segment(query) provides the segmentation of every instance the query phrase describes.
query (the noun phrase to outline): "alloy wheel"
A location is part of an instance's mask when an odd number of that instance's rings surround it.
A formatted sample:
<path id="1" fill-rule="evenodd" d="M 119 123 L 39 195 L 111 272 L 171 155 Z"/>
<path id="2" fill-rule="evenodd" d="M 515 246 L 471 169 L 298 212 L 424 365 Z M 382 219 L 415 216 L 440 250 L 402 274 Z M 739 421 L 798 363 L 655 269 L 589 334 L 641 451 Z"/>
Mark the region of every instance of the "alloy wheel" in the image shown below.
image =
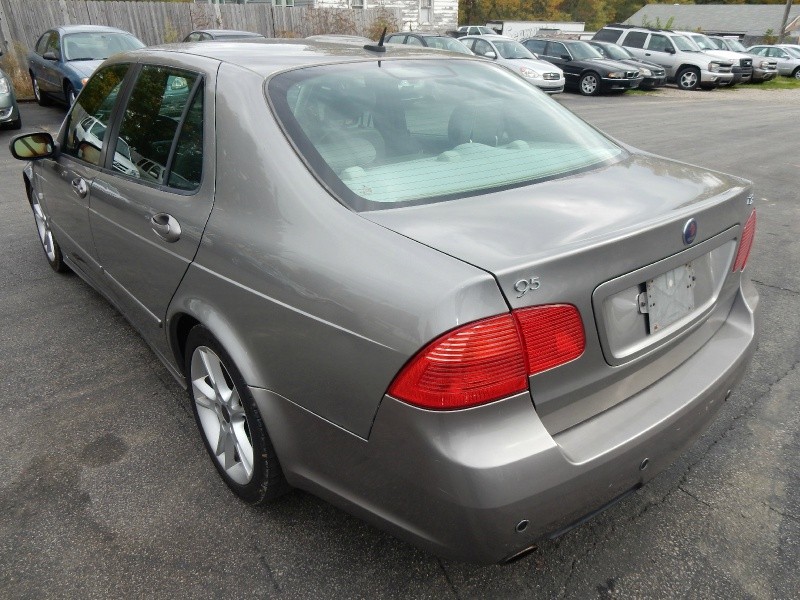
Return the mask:
<path id="1" fill-rule="evenodd" d="M 580 84 L 582 93 L 586 95 L 592 95 L 597 91 L 598 83 L 597 78 L 593 75 L 589 74 L 584 76 L 581 80 Z"/>
<path id="2" fill-rule="evenodd" d="M 698 80 L 697 74 L 691 70 L 686 70 L 680 77 L 680 87 L 684 89 L 692 89 L 697 86 Z"/>
<path id="3" fill-rule="evenodd" d="M 56 252 L 52 233 L 48 219 L 43 210 L 38 200 L 34 195 L 32 202 L 32 207 L 37 228 L 41 243 L 47 256 L 48 260 L 52 263 L 56 260 Z"/>
<path id="4" fill-rule="evenodd" d="M 198 346 L 192 354 L 190 370 L 191 383 L 201 429 L 216 460 L 228 476 L 237 483 L 243 485 L 248 483 L 253 477 L 254 465 L 253 445 L 248 420 L 237 389 L 225 366 L 218 355 L 208 346 Z"/>

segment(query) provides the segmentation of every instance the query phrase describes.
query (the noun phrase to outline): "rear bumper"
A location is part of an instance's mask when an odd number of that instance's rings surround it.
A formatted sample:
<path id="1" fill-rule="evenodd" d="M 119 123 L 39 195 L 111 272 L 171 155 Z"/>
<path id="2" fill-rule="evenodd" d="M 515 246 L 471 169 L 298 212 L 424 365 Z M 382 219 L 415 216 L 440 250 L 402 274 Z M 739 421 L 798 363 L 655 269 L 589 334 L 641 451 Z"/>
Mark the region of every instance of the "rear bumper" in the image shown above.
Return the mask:
<path id="1" fill-rule="evenodd" d="M 262 388 L 251 388 L 290 484 L 310 491 L 392 533 L 434 553 L 455 559 L 486 563 L 503 561 L 526 549 L 544 535 L 564 530 L 587 514 L 607 506 L 610 501 L 650 480 L 664 469 L 702 433 L 746 369 L 756 345 L 758 294 L 748 281 L 739 290 L 727 320 L 704 346 L 662 379 L 609 410 L 554 436 L 549 434 L 536 413 L 528 393 L 469 410 L 442 412 L 421 410 L 385 396 L 367 440 L 359 438 L 310 413 L 286 399 Z"/>

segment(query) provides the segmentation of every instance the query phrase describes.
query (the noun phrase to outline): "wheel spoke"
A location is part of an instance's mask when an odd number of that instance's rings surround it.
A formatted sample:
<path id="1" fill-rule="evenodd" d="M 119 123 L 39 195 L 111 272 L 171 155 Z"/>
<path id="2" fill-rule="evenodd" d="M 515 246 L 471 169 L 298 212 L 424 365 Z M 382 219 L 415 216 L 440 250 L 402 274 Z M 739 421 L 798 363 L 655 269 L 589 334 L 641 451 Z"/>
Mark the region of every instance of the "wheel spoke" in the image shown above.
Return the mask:
<path id="1" fill-rule="evenodd" d="M 240 436 L 245 432 L 240 433 L 235 429 L 233 430 L 236 434 L 235 439 L 236 446 L 241 463 L 242 466 L 248 478 L 253 474 L 253 454 L 252 447 L 248 441 L 243 441 Z"/>
<path id="2" fill-rule="evenodd" d="M 201 356 L 204 367 L 214 389 L 217 399 L 226 401 L 230 396 L 230 390 L 227 385 L 222 371 L 222 367 L 218 358 L 209 352 L 201 350 Z"/>
<path id="3" fill-rule="evenodd" d="M 224 469 L 229 470 L 236 465 L 236 440 L 231 430 L 225 433 L 224 454 Z"/>
<path id="4" fill-rule="evenodd" d="M 228 438 L 228 434 L 224 427 L 220 424 L 217 442 L 215 450 L 215 455 L 219 457 L 225 452 L 226 440 Z"/>
<path id="5" fill-rule="evenodd" d="M 199 405 L 205 408 L 213 409 L 216 403 L 215 400 L 216 396 L 215 391 L 206 381 L 206 376 L 202 376 L 192 381 L 194 393 L 195 402 Z"/>

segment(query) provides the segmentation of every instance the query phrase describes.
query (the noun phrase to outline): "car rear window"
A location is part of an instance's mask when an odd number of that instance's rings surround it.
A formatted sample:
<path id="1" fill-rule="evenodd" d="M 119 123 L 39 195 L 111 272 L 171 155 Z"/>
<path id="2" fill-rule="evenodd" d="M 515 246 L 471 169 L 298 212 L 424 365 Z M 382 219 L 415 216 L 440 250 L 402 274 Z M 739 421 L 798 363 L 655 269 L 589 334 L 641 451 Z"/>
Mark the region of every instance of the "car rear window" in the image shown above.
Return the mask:
<path id="1" fill-rule="evenodd" d="M 484 62 L 457 59 L 431 60 L 387 60 L 302 68 L 276 75 L 267 84 L 268 97 L 289 139 L 315 175 L 342 202 L 358 211 L 427 203 L 522 186 L 617 161 L 625 152 L 540 91 L 505 69 Z"/>

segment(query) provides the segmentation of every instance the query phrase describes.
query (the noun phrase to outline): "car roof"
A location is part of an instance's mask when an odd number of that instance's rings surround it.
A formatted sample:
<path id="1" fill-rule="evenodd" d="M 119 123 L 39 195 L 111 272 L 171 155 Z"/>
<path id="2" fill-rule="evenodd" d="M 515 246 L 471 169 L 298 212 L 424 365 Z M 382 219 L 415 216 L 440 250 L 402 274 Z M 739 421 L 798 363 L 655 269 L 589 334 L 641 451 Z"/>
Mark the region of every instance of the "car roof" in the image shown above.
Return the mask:
<path id="1" fill-rule="evenodd" d="M 239 66 L 266 77 L 276 72 L 295 67 L 354 62 L 391 60 L 397 58 L 419 58 L 442 59 L 444 55 L 440 50 L 396 44 L 385 45 L 386 52 L 367 51 L 363 46 L 303 39 L 249 38 L 229 41 L 222 40 L 212 44 L 200 42 L 173 44 L 145 48 L 117 55 L 112 60 L 116 62 L 124 62 L 133 56 L 151 59 L 160 57 L 173 58 L 181 54 L 203 57 Z M 448 60 L 480 60 L 466 55 L 447 54 Z"/>
<path id="2" fill-rule="evenodd" d="M 95 25 L 64 25 L 57 27 L 51 29 L 55 30 L 63 34 L 79 33 L 96 32 L 108 32 L 123 33 L 132 35 L 130 32 L 117 28 L 107 26 Z"/>
<path id="3" fill-rule="evenodd" d="M 192 31 L 189 35 L 193 33 L 206 33 L 212 35 L 220 35 L 225 36 L 236 35 L 258 37 L 264 37 L 262 34 L 254 32 L 242 30 L 218 29 L 198 29 Z"/>

